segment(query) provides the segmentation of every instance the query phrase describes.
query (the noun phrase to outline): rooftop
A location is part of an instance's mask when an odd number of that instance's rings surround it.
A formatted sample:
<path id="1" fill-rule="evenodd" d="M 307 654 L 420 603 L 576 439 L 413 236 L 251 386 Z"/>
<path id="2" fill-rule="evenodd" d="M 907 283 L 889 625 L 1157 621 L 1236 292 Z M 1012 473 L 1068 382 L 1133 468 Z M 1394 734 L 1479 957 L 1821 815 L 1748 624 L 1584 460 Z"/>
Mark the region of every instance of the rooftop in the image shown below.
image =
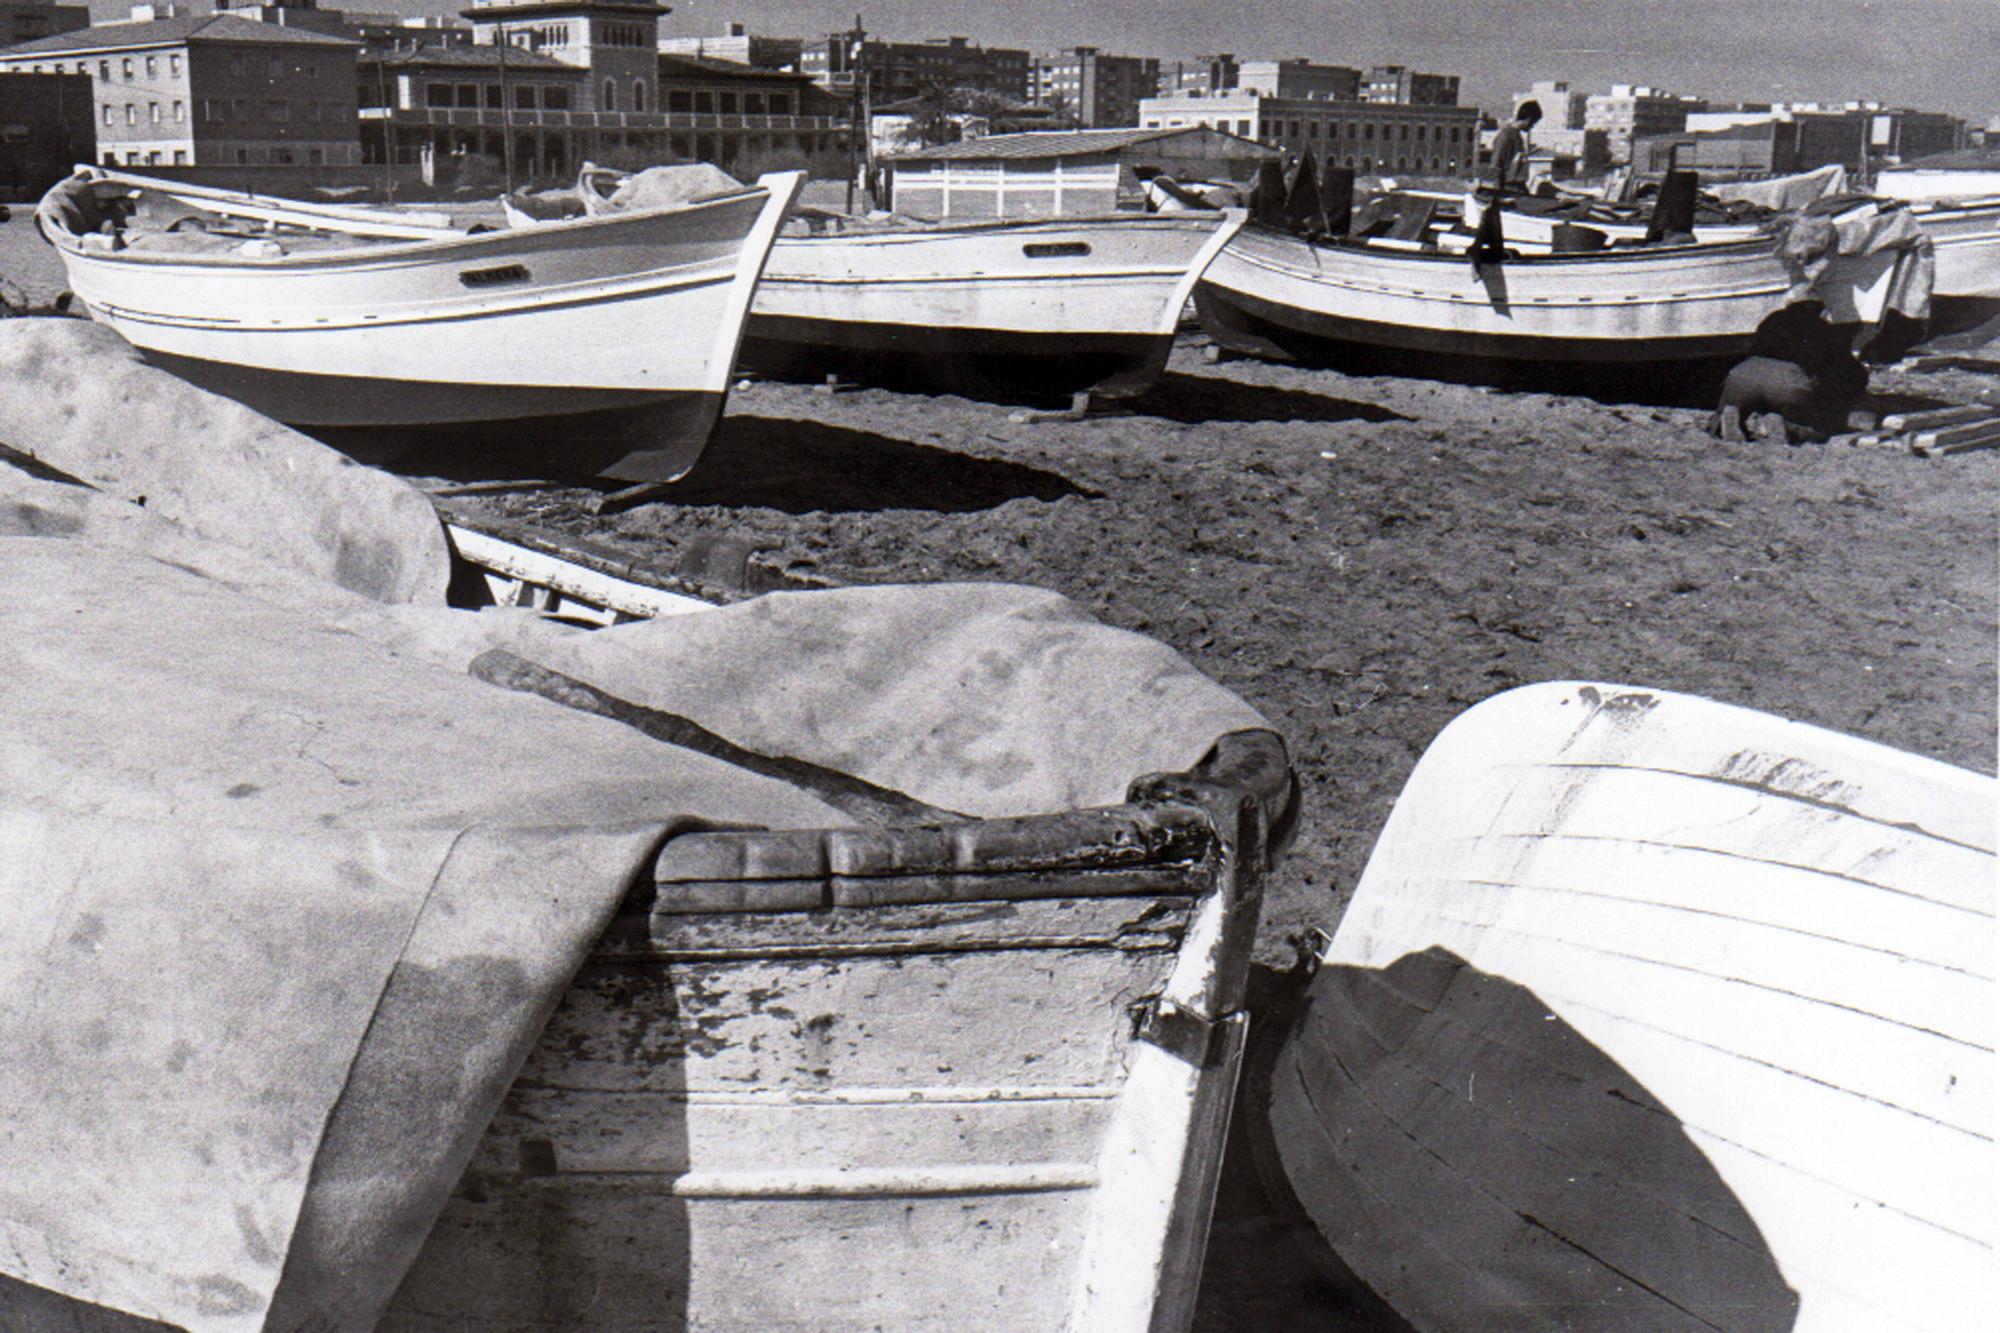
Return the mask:
<path id="1" fill-rule="evenodd" d="M 502 64 L 501 48 L 494 45 L 450 45 L 416 44 L 390 47 L 380 46 L 366 47 L 356 55 L 359 62 L 371 64 L 379 63 L 387 68 L 440 68 L 496 69 Z M 568 64 L 542 52 L 511 46 L 505 49 L 505 66 L 511 69 L 564 72 L 581 77 L 589 76 L 586 69 Z"/>
<path id="2" fill-rule="evenodd" d="M 60 55 L 195 43 L 218 42 L 351 48 L 361 45 L 351 39 L 220 14 L 204 14 L 150 21 L 95 25 L 0 49 L 0 55 Z"/>

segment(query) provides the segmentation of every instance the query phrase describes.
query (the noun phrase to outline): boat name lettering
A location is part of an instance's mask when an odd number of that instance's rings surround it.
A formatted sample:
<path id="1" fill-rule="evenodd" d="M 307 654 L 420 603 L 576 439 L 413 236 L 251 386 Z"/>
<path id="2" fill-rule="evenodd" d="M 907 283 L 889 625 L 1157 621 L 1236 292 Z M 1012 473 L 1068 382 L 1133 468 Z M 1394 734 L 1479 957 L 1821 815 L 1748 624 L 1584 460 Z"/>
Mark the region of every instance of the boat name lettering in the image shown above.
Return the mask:
<path id="1" fill-rule="evenodd" d="M 1040 243 L 1027 243 L 1022 246 L 1024 255 L 1030 258 L 1044 258 L 1087 255 L 1091 253 L 1091 247 L 1085 242 L 1044 242 Z"/>

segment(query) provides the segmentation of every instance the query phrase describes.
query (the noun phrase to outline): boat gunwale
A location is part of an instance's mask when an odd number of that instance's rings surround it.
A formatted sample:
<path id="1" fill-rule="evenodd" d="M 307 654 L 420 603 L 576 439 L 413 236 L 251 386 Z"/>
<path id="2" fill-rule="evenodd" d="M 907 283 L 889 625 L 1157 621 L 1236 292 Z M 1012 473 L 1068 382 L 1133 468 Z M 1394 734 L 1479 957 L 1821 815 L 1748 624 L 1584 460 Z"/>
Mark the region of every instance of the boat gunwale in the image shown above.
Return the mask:
<path id="1" fill-rule="evenodd" d="M 1776 236 L 1763 236 L 1726 241 L 1698 242 L 1569 253 L 1524 253 L 1487 267 L 1506 268 L 1604 264 L 1650 260 L 1665 257 L 1680 260 L 1726 256 L 1731 258 L 1776 257 Z M 1357 255 L 1398 264 L 1427 263 L 1465 267 L 1469 263 L 1464 252 L 1407 250 L 1372 246 L 1365 240 L 1344 239 L 1313 241 L 1261 224 L 1249 223 L 1238 234 L 1238 238 L 1280 240 L 1304 247 L 1313 252 L 1327 251 L 1350 256 Z M 1224 249 L 1234 251 L 1238 257 L 1248 257 L 1232 243 Z"/>
<path id="2" fill-rule="evenodd" d="M 560 236 L 586 229 L 626 228 L 664 218 L 696 214 L 738 204 L 770 192 L 765 185 L 751 184 L 741 189 L 672 206 L 550 221 L 531 228 L 501 228 L 475 233 L 454 230 L 427 240 L 357 240 L 353 247 L 261 257 L 230 253 L 194 254 L 166 251 L 90 249 L 76 233 L 48 226 L 38 211 L 36 223 L 44 238 L 64 254 L 94 262 L 153 267 L 168 265 L 265 271 L 356 267 L 359 262 L 389 259 L 437 260 L 453 248 L 483 249 L 523 237 Z M 176 197 L 172 183 L 144 177 L 117 175 L 107 178 Z M 288 207 L 295 201 L 244 193 L 238 196 L 246 200 L 269 200 Z M 330 225 L 326 230 L 339 234 L 339 229 Z"/>
<path id="3" fill-rule="evenodd" d="M 909 242 L 958 235 L 970 236 L 1001 232 L 1146 229 L 1174 230 L 1196 225 L 1221 226 L 1226 212 L 1218 209 L 1213 214 L 1192 212 L 1167 214 L 1111 212 L 1039 218 L 1005 218 L 956 221 L 948 219 L 915 219 L 907 226 L 891 225 L 875 230 L 780 236 L 775 245 L 820 244 L 831 242 Z M 795 213 L 791 220 L 806 220 L 802 215 Z M 832 218 L 846 215 L 826 214 Z"/>

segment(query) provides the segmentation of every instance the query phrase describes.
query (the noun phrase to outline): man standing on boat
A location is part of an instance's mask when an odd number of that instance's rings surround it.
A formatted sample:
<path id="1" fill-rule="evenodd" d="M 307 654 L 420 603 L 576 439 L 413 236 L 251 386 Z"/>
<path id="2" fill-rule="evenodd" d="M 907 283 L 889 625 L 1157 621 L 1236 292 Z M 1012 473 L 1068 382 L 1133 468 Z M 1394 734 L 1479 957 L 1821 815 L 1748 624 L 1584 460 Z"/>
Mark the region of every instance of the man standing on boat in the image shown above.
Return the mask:
<path id="1" fill-rule="evenodd" d="M 1505 194 L 1524 192 L 1527 163 L 1527 135 L 1543 116 L 1539 102 L 1531 99 L 1521 103 L 1511 120 L 1499 129 L 1492 144 L 1492 198 L 1485 210 L 1470 253 L 1474 265 L 1500 261 L 1504 256 L 1504 237 L 1500 215 Z"/>

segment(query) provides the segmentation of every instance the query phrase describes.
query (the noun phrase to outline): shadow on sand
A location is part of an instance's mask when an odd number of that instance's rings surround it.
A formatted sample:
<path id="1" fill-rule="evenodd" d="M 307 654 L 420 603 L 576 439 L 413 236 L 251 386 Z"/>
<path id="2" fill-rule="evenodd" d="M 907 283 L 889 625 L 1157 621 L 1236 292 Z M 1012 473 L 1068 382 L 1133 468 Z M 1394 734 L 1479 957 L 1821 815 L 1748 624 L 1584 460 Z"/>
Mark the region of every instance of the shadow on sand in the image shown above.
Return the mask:
<path id="1" fill-rule="evenodd" d="M 1122 405 L 1131 413 L 1191 425 L 1214 423 L 1393 421 L 1408 420 L 1407 416 L 1372 403 L 1345 399 L 1309 391 L 1251 384 L 1227 378 L 1169 372 L 1143 395 Z"/>
<path id="2" fill-rule="evenodd" d="M 678 505 L 774 509 L 786 512 L 877 512 L 902 508 L 961 514 L 985 510 L 1022 498 L 1053 502 L 1071 495 L 1095 499 L 1099 493 L 1048 470 L 829 424 L 784 418 L 733 415 L 725 418 L 698 464 L 660 498 Z M 405 476 L 435 478 L 458 484 L 540 479 L 615 489 L 620 483 L 581 477 L 565 465 L 565 446 L 561 438 L 522 439 L 377 431 L 323 433 L 322 439 L 363 462 L 380 463 Z"/>

